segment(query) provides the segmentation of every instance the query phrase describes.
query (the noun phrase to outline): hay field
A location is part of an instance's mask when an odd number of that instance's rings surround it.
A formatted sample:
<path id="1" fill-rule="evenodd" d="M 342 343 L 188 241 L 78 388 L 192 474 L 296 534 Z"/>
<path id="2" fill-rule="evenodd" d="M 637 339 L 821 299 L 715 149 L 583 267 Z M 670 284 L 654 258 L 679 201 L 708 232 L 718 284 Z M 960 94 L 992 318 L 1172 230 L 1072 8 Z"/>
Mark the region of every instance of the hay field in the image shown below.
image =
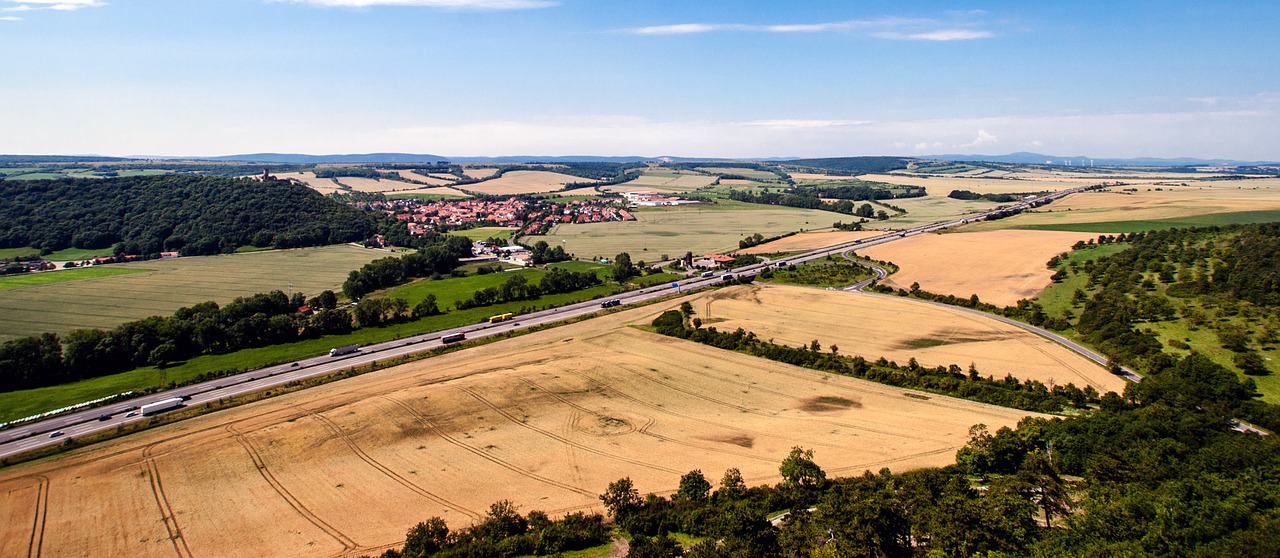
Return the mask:
<path id="1" fill-rule="evenodd" d="M 834 231 L 807 232 L 794 235 L 742 250 L 736 250 L 736 253 L 747 254 L 758 254 L 781 253 L 809 251 L 836 245 L 881 234 L 875 231 Z"/>
<path id="2" fill-rule="evenodd" d="M 424 175 L 408 170 L 396 170 L 397 174 L 406 180 L 419 181 L 432 186 L 440 186 L 449 185 L 456 181 L 456 176 L 452 180 L 443 178 L 439 175 Z"/>
<path id="3" fill-rule="evenodd" d="M 114 264 L 110 268 L 149 271 L 128 274 L 0 290 L 0 341 L 47 332 L 65 333 L 76 328 L 111 328 L 125 322 L 155 315 L 169 315 L 178 308 L 210 300 L 225 304 L 235 298 L 278 289 L 287 293 L 291 282 L 294 290 L 313 296 L 327 289 L 338 291 L 349 272 L 375 259 L 390 256 L 389 252 L 346 245 L 270 251 Z"/>
<path id="4" fill-rule="evenodd" d="M 370 554 L 400 543 L 408 527 L 433 515 L 445 518 L 453 528 L 471 524 L 497 499 L 511 499 L 520 511 L 543 510 L 553 515 L 601 507 L 597 497 L 611 481 L 629 475 L 641 493 L 671 491 L 684 473 L 696 468 L 715 479 L 728 467 L 738 467 L 749 484 L 779 482 L 778 465 L 793 445 L 815 449 L 815 459 L 829 474 L 846 476 L 887 467 L 898 470 L 951 463 L 971 425 L 1010 426 L 1029 413 L 936 396 L 907 397 L 908 391 L 771 362 L 628 328 L 677 303 L 628 311 L 325 385 L 107 442 L 53 459 L 0 470 L 0 506 L 7 520 L 0 525 L 5 555 L 24 553 L 34 540 L 47 556 L 80 555 L 88 548 L 101 555 L 140 557 L 186 555 L 332 556 Z"/>
<path id="5" fill-rule="evenodd" d="M 1050 284 L 1053 271 L 1044 265 L 1054 255 L 1069 251 L 1075 242 L 1097 236 L 1089 233 L 1021 230 L 1003 230 L 983 232 L 917 235 L 897 241 L 860 250 L 858 254 L 874 259 L 891 261 L 900 267 L 900 271 L 890 276 L 884 283 L 895 288 L 908 288 L 917 281 L 924 291 L 965 297 L 975 294 L 983 301 L 1002 306 L 1014 304 L 1020 299 L 1034 297 Z"/>
<path id="6" fill-rule="evenodd" d="M 688 192 L 709 186 L 716 182 L 717 177 L 698 173 L 673 171 L 669 172 L 658 171 L 660 172 L 647 172 L 630 181 L 619 185 L 604 187 L 603 190 L 609 192 L 648 191 L 660 193 L 672 193 L 676 194 Z"/>
<path id="7" fill-rule="evenodd" d="M 335 180 L 355 191 L 369 193 L 386 193 L 398 191 L 421 189 L 421 185 L 396 180 L 367 178 L 359 177 L 340 177 Z"/>
<path id="8" fill-rule="evenodd" d="M 318 178 L 311 172 L 290 172 L 274 174 L 279 178 L 296 180 L 303 183 L 309 187 L 324 195 L 327 195 L 344 190 L 341 185 L 331 178 Z"/>
<path id="9" fill-rule="evenodd" d="M 848 216 L 822 211 L 722 201 L 714 206 L 702 204 L 639 210 L 635 212 L 636 221 L 577 224 L 561 224 L 553 226 L 546 235 L 523 237 L 529 244 L 545 239 L 551 246 L 566 240 L 565 249 L 581 258 L 590 258 L 597 255 L 611 258 L 621 252 L 628 252 L 634 260 L 657 261 L 662 253 L 675 257 L 689 251 L 699 254 L 737 250 L 739 240 L 748 235 L 759 233 L 767 237 L 793 231 L 829 228 L 834 222 Z"/>
<path id="10" fill-rule="evenodd" d="M 463 172 L 466 176 L 477 179 L 484 179 L 492 176 L 498 172 L 498 168 L 479 166 L 475 167 L 471 166 L 463 166 Z"/>
<path id="11" fill-rule="evenodd" d="M 1032 212 L 1001 220 L 970 225 L 968 230 L 990 230 L 1026 226 L 1043 226 L 1182 218 L 1250 211 L 1280 211 L 1280 179 L 1241 181 L 1210 181 L 1195 183 L 1185 187 L 1160 186 L 1161 192 L 1146 186 L 1128 186 L 1124 188 L 1137 188 L 1138 192 L 1124 192 L 1117 188 L 1109 188 L 1099 192 L 1087 192 L 1072 195 Z"/>
<path id="12" fill-rule="evenodd" d="M 974 178 L 961 176 L 943 175 L 925 177 L 895 174 L 868 174 L 857 177 L 863 180 L 924 187 L 930 196 L 945 197 L 953 190 L 966 190 L 981 194 L 1007 194 L 1029 192 L 1056 191 L 1078 187 L 1084 184 L 1095 184 L 1103 182 L 1107 178 L 1097 177 L 1079 181 L 1067 180 L 1028 180 L 1013 178 Z M 906 200 L 890 200 L 894 203 Z"/>
<path id="13" fill-rule="evenodd" d="M 562 190 L 566 183 L 581 182 L 593 182 L 590 179 L 563 174 L 544 171 L 510 171 L 497 178 L 463 186 L 468 191 L 491 195 L 509 195 L 553 192 Z"/>
<path id="14" fill-rule="evenodd" d="M 898 214 L 872 201 L 872 206 L 878 210 L 885 209 L 892 217 L 885 221 L 872 220 L 862 225 L 867 229 L 904 229 L 912 226 L 952 219 L 981 212 L 995 208 L 1000 204 L 979 200 L 958 200 L 944 196 L 928 195 L 922 197 L 888 200 L 884 202 L 907 210 L 907 214 Z M 847 216 L 846 221 L 857 220 Z M 866 202 L 855 202 L 859 205 Z"/>
<path id="15" fill-rule="evenodd" d="M 410 194 L 418 194 L 426 196 L 440 196 L 464 198 L 472 197 L 470 195 L 455 188 L 440 186 L 441 187 L 418 188 L 407 190 L 400 190 L 393 193 L 398 197 Z"/>
<path id="16" fill-rule="evenodd" d="M 1025 330 L 951 307 L 937 306 L 903 298 L 780 285 L 749 285 L 711 292 L 692 302 L 696 315 L 723 332 L 741 327 L 755 333 L 761 338 L 793 346 L 807 345 L 816 338 L 825 349 L 836 343 L 842 355 L 860 355 L 872 361 L 882 357 L 904 364 L 914 356 L 924 367 L 955 364 L 965 368 L 972 362 L 983 376 L 1002 378 L 1007 375 L 1061 385 L 1072 383 L 1081 388 L 1091 385 L 1101 392 L 1123 390 L 1125 381 L 1087 359 Z"/>

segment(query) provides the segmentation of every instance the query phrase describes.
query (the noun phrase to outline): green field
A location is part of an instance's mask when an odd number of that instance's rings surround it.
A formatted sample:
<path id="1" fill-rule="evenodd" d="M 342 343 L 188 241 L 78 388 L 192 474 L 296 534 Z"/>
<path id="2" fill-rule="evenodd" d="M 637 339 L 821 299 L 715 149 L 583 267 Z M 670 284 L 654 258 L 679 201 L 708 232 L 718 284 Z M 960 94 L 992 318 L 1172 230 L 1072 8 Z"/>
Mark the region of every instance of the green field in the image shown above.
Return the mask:
<path id="1" fill-rule="evenodd" d="M 125 322 L 155 315 L 169 315 L 178 308 L 210 300 L 225 304 L 237 297 L 276 290 L 302 292 L 311 297 L 326 289 L 338 291 L 349 272 L 375 259 L 396 255 L 384 250 L 373 250 L 347 245 L 214 256 L 190 257 L 110 265 L 109 269 L 152 271 L 0 290 L 0 341 L 48 332 L 63 333 L 79 328 L 111 328 Z"/>
<path id="2" fill-rule="evenodd" d="M 922 197 L 886 200 L 883 202 L 906 210 L 907 214 L 896 214 L 892 210 L 876 207 L 877 210 L 883 209 L 892 216 L 884 221 L 873 220 L 863 225 L 870 229 L 899 229 L 956 218 L 992 209 L 1000 204 L 978 200 L 968 201 L 955 199 L 944 196 L 927 195 Z M 857 219 L 849 216 L 843 216 L 846 223 Z M 866 202 L 855 202 L 856 206 Z M 873 207 L 879 205 L 873 203 Z"/>
<path id="3" fill-rule="evenodd" d="M 536 300 L 512 302 L 448 313 L 420 320 L 380 327 L 361 329 L 347 335 L 331 336 L 288 344 L 244 350 L 229 354 L 201 356 L 162 370 L 150 367 L 54 387 L 0 393 L 0 422 L 33 415 L 42 412 L 131 390 L 135 391 L 193 380 L 202 374 L 223 371 L 253 369 L 326 353 L 332 347 L 355 343 L 363 345 L 482 322 L 490 316 L 509 312 L 518 313 L 524 309 L 563 305 L 610 296 L 620 289 L 616 286 L 604 285 L 576 292 L 546 296 Z M 493 274 L 504 279 L 506 274 Z M 450 282 L 446 280 L 434 282 L 440 284 Z M 441 310 L 448 308 L 442 303 Z"/>
<path id="4" fill-rule="evenodd" d="M 451 310 L 457 301 L 470 299 L 475 291 L 490 287 L 498 287 L 514 275 L 524 276 L 530 283 L 538 283 L 547 272 L 540 268 L 524 268 L 483 275 L 476 275 L 460 278 L 449 278 L 437 280 L 423 279 L 385 291 L 381 296 L 405 299 L 411 307 L 425 299 L 428 294 L 434 294 L 441 310 Z M 607 273 L 609 266 L 584 262 L 561 262 L 548 266 L 576 272 L 594 270 L 600 275 Z"/>
<path id="5" fill-rule="evenodd" d="M 61 262 L 66 261 L 79 261 L 98 256 L 110 256 L 114 254 L 114 244 L 113 246 L 99 249 L 91 249 L 69 248 L 53 252 L 43 257 L 45 260 Z M 22 247 L 0 249 L 0 259 L 12 258 L 23 256 L 34 256 L 39 255 L 40 250 L 36 248 Z"/>
<path id="6" fill-rule="evenodd" d="M 472 240 L 485 240 L 492 237 L 502 240 L 509 239 L 516 229 L 501 227 L 482 227 L 470 229 L 449 231 L 450 235 L 467 237 Z"/>
<path id="7" fill-rule="evenodd" d="M 691 250 L 695 255 L 736 250 L 740 239 L 757 232 L 767 237 L 795 231 L 827 229 L 838 220 L 850 221 L 849 216 L 831 212 L 726 201 L 715 203 L 671 207 L 641 208 L 634 212 L 637 221 L 556 225 L 545 235 L 523 237 L 522 241 L 530 245 L 542 239 L 553 245 L 565 241 L 565 249 L 579 258 L 592 259 L 598 256 L 610 258 L 621 252 L 628 252 L 634 260 L 658 261 L 662 253 L 674 257 Z"/>
<path id="8" fill-rule="evenodd" d="M 129 268 L 122 268 L 106 266 L 89 267 L 43 272 L 0 277 L 0 289 L 8 289 L 65 282 L 146 272 L 148 270 Z"/>
<path id="9" fill-rule="evenodd" d="M 746 177 L 750 179 L 772 181 L 780 181 L 779 176 L 771 172 L 746 168 L 730 167 L 699 167 L 696 170 L 709 174 L 722 175 L 736 175 Z"/>
<path id="10" fill-rule="evenodd" d="M 1080 223 L 1017 225 L 1013 227 L 1018 229 L 1108 233 L 1126 233 L 1168 229 L 1273 222 L 1280 221 L 1280 211 L 1247 211 L 1241 212 L 1220 213 L 1189 217 L 1153 220 L 1115 221 Z"/>

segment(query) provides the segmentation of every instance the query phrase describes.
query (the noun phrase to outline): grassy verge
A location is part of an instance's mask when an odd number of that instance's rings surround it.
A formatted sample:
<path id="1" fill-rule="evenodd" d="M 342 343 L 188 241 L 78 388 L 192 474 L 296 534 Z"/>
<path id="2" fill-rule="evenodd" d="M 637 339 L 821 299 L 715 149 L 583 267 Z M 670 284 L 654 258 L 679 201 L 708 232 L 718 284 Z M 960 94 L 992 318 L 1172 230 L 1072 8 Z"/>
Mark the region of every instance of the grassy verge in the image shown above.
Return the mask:
<path id="1" fill-rule="evenodd" d="M 781 284 L 823 287 L 843 287 L 864 279 L 868 279 L 874 275 L 868 268 L 844 260 L 824 259 L 809 262 L 801 265 L 764 272 L 757 276 L 757 280 Z"/>
<path id="2" fill-rule="evenodd" d="M 47 284 L 135 273 L 147 272 L 149 270 L 132 268 L 98 267 L 87 267 L 75 269 L 61 270 L 53 272 L 28 273 L 19 275 L 0 277 L 0 289 L 4 289 Z"/>

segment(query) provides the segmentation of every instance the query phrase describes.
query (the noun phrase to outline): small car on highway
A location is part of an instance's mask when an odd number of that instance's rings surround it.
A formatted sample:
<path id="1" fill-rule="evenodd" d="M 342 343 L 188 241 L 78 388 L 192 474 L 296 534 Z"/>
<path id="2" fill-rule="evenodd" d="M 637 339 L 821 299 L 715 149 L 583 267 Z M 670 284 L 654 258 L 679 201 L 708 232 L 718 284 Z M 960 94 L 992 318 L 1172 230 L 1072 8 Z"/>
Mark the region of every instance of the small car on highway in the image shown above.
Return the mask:
<path id="1" fill-rule="evenodd" d="M 61 431 L 54 431 L 49 434 L 49 438 L 55 438 L 63 436 L 65 434 Z"/>

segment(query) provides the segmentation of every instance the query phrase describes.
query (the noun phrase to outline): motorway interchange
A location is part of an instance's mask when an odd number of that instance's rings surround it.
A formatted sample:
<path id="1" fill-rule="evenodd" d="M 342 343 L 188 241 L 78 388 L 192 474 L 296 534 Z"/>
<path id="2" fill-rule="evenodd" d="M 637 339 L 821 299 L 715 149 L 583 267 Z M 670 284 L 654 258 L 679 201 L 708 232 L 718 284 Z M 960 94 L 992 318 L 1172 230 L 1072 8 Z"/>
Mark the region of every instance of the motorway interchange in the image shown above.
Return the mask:
<path id="1" fill-rule="evenodd" d="M 251 371 L 28 423 L 0 432 L 0 459 L 61 443 L 65 440 L 111 430 L 120 426 L 150 419 L 139 411 L 142 406 L 174 398 L 183 398 L 187 407 L 262 391 L 293 382 L 323 376 L 393 358 L 427 351 L 445 344 L 441 339 L 462 334 L 468 339 L 479 339 L 589 315 L 601 310 L 601 301 L 588 301 L 517 316 L 511 321 L 477 324 L 364 346 L 357 351 L 339 356 L 322 355 Z M 714 285 L 743 274 L 751 275 L 768 267 L 797 264 L 982 220 L 997 212 L 1026 209 L 1092 187 L 1081 187 L 1048 194 L 1042 197 L 987 212 L 884 234 L 766 262 L 729 270 L 707 276 L 692 276 L 680 282 L 623 293 L 613 297 L 622 306 L 636 305 L 673 294 Z M 1097 355 L 1077 345 L 1070 348 L 1097 360 Z"/>

